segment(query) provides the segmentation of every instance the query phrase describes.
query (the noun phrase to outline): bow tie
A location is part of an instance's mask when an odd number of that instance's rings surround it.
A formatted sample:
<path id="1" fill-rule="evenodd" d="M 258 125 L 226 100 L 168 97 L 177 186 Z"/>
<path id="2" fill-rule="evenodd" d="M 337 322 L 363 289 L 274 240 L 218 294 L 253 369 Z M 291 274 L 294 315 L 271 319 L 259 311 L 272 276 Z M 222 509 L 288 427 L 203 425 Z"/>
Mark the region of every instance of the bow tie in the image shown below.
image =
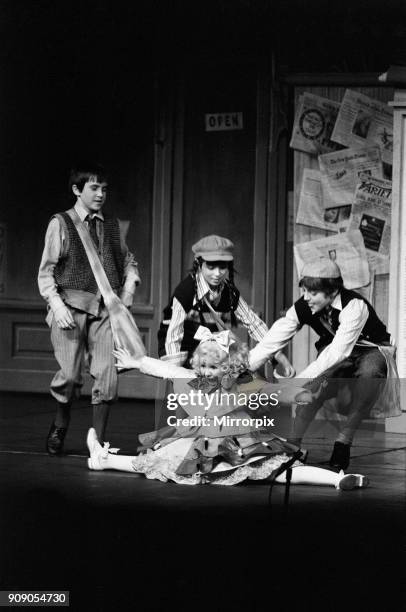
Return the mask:
<path id="1" fill-rule="evenodd" d="M 244 384 L 253 381 L 253 378 L 249 371 L 248 372 L 247 370 L 242 373 L 239 376 L 237 380 L 237 384 Z"/>
<path id="2" fill-rule="evenodd" d="M 220 381 L 216 378 L 209 378 L 205 376 L 198 376 L 198 377 L 189 381 L 188 385 L 192 387 L 193 389 L 201 391 L 208 394 L 214 393 L 216 390 L 221 388 Z"/>
<path id="3" fill-rule="evenodd" d="M 215 392 L 216 390 L 224 388 L 227 392 L 235 383 L 242 384 L 251 382 L 253 379 L 252 375 L 247 371 L 245 371 L 237 377 L 237 378 L 231 375 L 224 375 L 220 381 L 218 378 L 209 378 L 205 376 L 200 376 L 188 382 L 188 385 L 192 387 L 193 389 L 202 391 L 204 393 L 210 394 Z"/>

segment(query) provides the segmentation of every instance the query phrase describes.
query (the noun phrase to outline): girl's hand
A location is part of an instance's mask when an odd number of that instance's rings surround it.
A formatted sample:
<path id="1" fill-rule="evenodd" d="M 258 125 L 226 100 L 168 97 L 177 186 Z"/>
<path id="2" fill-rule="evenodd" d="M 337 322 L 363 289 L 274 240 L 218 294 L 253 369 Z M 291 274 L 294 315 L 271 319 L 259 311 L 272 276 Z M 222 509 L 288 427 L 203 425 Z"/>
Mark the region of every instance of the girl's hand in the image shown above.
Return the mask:
<path id="1" fill-rule="evenodd" d="M 136 358 L 132 357 L 128 350 L 123 348 L 119 348 L 114 350 L 113 349 L 113 354 L 117 361 L 115 366 L 120 369 L 134 369 L 134 368 L 138 369 L 140 366 L 140 358 Z"/>
<path id="2" fill-rule="evenodd" d="M 294 368 L 287 357 L 282 351 L 278 351 L 275 355 L 275 358 L 278 362 L 278 372 L 276 372 L 276 377 L 281 375 L 286 378 L 291 378 L 295 376 L 296 372 Z M 274 374 L 275 376 L 275 371 Z"/>

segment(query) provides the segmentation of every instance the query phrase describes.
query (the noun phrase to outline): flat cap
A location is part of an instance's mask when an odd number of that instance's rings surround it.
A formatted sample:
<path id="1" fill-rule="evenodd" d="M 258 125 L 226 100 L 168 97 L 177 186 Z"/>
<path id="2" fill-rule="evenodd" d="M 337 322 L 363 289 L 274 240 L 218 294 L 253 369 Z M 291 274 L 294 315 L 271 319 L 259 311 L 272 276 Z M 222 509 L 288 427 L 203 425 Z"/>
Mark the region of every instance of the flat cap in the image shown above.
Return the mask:
<path id="1" fill-rule="evenodd" d="M 202 238 L 191 247 L 195 257 L 202 257 L 203 260 L 208 261 L 233 261 L 233 252 L 234 246 L 233 242 L 226 238 L 215 235 L 210 235 Z"/>
<path id="2" fill-rule="evenodd" d="M 307 277 L 316 278 L 338 278 L 342 275 L 340 269 L 336 263 L 332 260 L 326 257 L 322 257 L 317 259 L 312 260 L 306 263 L 303 268 L 301 274 L 301 278 Z"/>

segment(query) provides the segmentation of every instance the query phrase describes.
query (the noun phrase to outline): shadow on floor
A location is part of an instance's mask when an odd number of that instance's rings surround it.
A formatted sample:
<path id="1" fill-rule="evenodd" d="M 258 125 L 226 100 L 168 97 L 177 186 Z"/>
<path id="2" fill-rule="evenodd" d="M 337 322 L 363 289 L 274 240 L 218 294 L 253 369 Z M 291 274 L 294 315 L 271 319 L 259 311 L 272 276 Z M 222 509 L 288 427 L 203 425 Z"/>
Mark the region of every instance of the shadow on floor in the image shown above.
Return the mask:
<path id="1" fill-rule="evenodd" d="M 71 610 L 161 610 L 169 607 L 178 610 L 286 610 L 382 610 L 378 596 L 385 595 L 385 608 L 400 609 L 406 595 L 404 576 L 406 535 L 405 516 L 406 435 L 361 431 L 353 450 L 352 470 L 366 472 L 372 481 L 369 489 L 344 493 L 331 488 L 310 486 L 293 486 L 288 515 L 283 512 L 283 487 L 276 488 L 271 509 L 268 505 L 268 485 L 263 482 L 243 484 L 236 487 L 191 487 L 153 481 L 128 473 L 87 471 L 85 436 L 92 417 L 84 399 L 74 411 L 66 445 L 68 454 L 58 459 L 44 454 L 44 439 L 52 417 L 53 405 L 48 396 L 2 395 L 0 444 L 1 536 L 0 590 L 70 590 Z M 153 407 L 147 402 L 121 401 L 115 408 L 110 421 L 111 441 L 133 453 L 135 432 L 153 429 Z M 328 459 L 332 440 L 320 434 L 319 427 L 307 443 L 314 460 Z"/>

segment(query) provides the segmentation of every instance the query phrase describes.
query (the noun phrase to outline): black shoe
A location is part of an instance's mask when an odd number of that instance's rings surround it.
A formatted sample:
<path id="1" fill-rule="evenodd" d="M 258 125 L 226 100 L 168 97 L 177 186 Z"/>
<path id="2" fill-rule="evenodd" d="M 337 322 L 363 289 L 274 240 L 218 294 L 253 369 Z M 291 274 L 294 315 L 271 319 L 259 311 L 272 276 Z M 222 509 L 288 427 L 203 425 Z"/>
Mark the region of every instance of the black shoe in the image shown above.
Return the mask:
<path id="1" fill-rule="evenodd" d="M 333 451 L 329 463 L 330 467 L 336 468 L 340 470 L 345 470 L 348 468 L 350 461 L 350 445 L 335 441 Z"/>
<path id="2" fill-rule="evenodd" d="M 64 440 L 67 432 L 67 428 L 60 428 L 56 427 L 53 421 L 46 442 L 46 449 L 49 454 L 54 456 L 62 454 L 63 450 Z"/>

